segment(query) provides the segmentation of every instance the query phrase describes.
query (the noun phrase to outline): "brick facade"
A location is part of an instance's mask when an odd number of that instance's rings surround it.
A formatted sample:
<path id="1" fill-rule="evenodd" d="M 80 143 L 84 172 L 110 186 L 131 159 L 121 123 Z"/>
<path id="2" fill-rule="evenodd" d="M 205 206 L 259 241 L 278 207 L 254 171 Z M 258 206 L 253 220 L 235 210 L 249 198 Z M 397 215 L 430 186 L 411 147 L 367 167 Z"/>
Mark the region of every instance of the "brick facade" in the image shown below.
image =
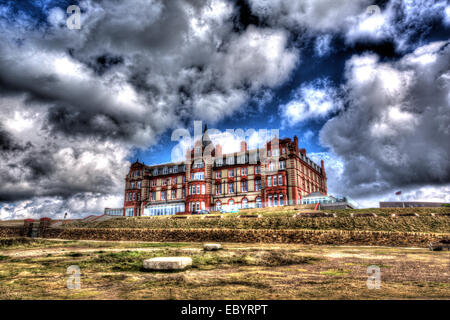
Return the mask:
<path id="1" fill-rule="evenodd" d="M 194 148 L 186 154 L 186 161 L 181 163 L 168 163 L 159 165 L 149 166 L 137 161 L 131 165 L 130 170 L 125 179 L 124 216 L 131 216 L 173 214 L 180 212 L 190 212 L 201 209 L 216 210 L 223 207 L 235 206 L 239 208 L 254 207 L 261 207 L 300 204 L 302 197 L 312 192 L 320 192 L 327 195 L 327 181 L 323 159 L 320 166 L 316 164 L 307 157 L 306 150 L 298 148 L 298 138 L 275 139 L 266 143 L 266 148 L 248 150 L 245 142 L 241 143 L 240 151 L 223 155 L 221 145 L 213 146 L 205 132 L 201 140 L 195 143 Z"/>

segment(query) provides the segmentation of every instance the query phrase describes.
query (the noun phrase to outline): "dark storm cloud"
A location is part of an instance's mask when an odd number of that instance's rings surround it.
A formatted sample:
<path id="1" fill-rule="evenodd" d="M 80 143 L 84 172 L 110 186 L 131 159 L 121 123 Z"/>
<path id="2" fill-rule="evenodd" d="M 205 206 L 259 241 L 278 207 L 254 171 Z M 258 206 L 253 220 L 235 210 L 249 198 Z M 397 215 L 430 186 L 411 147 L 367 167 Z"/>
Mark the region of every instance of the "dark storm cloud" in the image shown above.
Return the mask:
<path id="1" fill-rule="evenodd" d="M 116 139 L 118 140 L 130 137 L 135 133 L 136 122 L 126 122 L 126 120 L 115 115 L 101 113 L 97 110 L 81 110 L 70 105 L 58 105 L 49 108 L 44 127 L 50 128 L 51 133 L 55 135 L 63 134 L 67 136 L 94 136 L 103 140 Z"/>
<path id="2" fill-rule="evenodd" d="M 1 124 L 0 126 L 0 151 L 4 152 L 17 151 L 23 150 L 24 148 L 16 142 L 8 132 L 2 129 Z"/>
<path id="3" fill-rule="evenodd" d="M 334 152 L 344 160 L 344 169 L 340 183 L 341 192 L 350 193 L 355 196 L 367 195 L 372 193 L 423 185 L 444 185 L 450 182 L 450 44 L 441 42 L 419 48 L 414 52 L 393 63 L 380 62 L 375 55 L 354 56 L 347 64 L 348 109 L 335 118 L 329 120 L 321 131 L 320 137 L 323 144 L 332 148 Z"/>

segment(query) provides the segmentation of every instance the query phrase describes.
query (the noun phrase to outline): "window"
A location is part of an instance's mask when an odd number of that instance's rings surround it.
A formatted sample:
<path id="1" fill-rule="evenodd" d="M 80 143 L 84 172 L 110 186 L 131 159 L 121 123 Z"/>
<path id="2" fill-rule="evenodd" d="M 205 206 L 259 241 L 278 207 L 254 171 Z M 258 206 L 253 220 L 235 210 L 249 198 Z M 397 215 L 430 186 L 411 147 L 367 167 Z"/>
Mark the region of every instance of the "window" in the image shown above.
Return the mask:
<path id="1" fill-rule="evenodd" d="M 267 152 L 267 156 L 270 157 L 271 155 L 271 150 L 268 150 Z"/>
<path id="2" fill-rule="evenodd" d="M 176 191 L 178 190 L 172 190 L 172 197 L 170 198 L 175 199 L 176 199 Z"/>
<path id="3" fill-rule="evenodd" d="M 286 148 L 284 147 L 282 147 L 282 154 L 285 154 L 286 152 Z"/>
<path id="4" fill-rule="evenodd" d="M 173 173 L 178 173 L 178 166 L 174 166 L 173 169 Z"/>
<path id="5" fill-rule="evenodd" d="M 156 192 L 152 192 L 151 195 L 151 200 L 154 201 L 156 200 Z"/>
<path id="6" fill-rule="evenodd" d="M 276 194 L 273 196 L 274 204 L 274 206 L 278 206 L 278 198 Z"/>
<path id="7" fill-rule="evenodd" d="M 193 165 L 194 170 L 195 169 L 202 168 L 204 167 L 204 162 L 199 160 L 196 160 Z"/>
<path id="8" fill-rule="evenodd" d="M 257 180 L 255 180 L 255 191 L 260 191 L 261 189 L 261 180 L 259 179 Z"/>
<path id="9" fill-rule="evenodd" d="M 247 192 L 247 181 L 243 181 L 241 182 L 242 192 Z"/>
<path id="10" fill-rule="evenodd" d="M 270 171 L 274 171 L 275 169 L 275 164 L 272 162 L 270 162 L 269 165 L 269 169 Z"/>
<path id="11" fill-rule="evenodd" d="M 271 187 L 272 185 L 272 178 L 270 175 L 268 178 L 268 184 L 267 182 L 268 187 Z"/>
<path id="12" fill-rule="evenodd" d="M 278 185 L 283 185 L 283 179 L 282 175 L 279 175 L 278 178 Z"/>
<path id="13" fill-rule="evenodd" d="M 243 168 L 241 168 L 241 175 L 246 176 L 248 171 L 247 172 L 247 167 Z"/>
<path id="14" fill-rule="evenodd" d="M 285 169 L 286 168 L 285 164 L 285 160 L 281 160 L 283 161 L 280 161 L 280 169 Z"/>
<path id="15" fill-rule="evenodd" d="M 155 168 L 153 171 L 153 175 L 156 175 L 154 176 L 158 175 L 158 169 Z"/>
<path id="16" fill-rule="evenodd" d="M 197 185 L 197 194 L 200 194 L 200 185 Z"/>
<path id="17" fill-rule="evenodd" d="M 219 172 L 216 172 L 216 179 L 219 178 L 221 178 L 221 171 L 217 171 Z"/>
<path id="18" fill-rule="evenodd" d="M 222 184 L 216 184 L 216 194 L 219 195 L 220 195 L 222 190 L 221 185 Z"/>
<path id="19" fill-rule="evenodd" d="M 127 208 L 126 211 L 126 216 L 134 216 L 134 208 Z"/>
<path id="20" fill-rule="evenodd" d="M 205 194 L 205 185 L 202 185 L 201 188 L 201 193 L 204 194 Z"/>
<path id="21" fill-rule="evenodd" d="M 130 194 L 126 193 L 126 201 L 129 201 L 129 195 Z"/>
<path id="22" fill-rule="evenodd" d="M 172 179 L 172 184 L 177 184 L 177 179 L 178 178 L 174 177 Z"/>
<path id="23" fill-rule="evenodd" d="M 203 200 L 201 203 L 201 210 L 205 210 L 205 203 Z"/>
<path id="24" fill-rule="evenodd" d="M 140 189 L 141 187 L 141 182 L 140 180 L 137 184 L 137 188 Z"/>
<path id="25" fill-rule="evenodd" d="M 196 172 L 195 174 L 194 172 L 194 176 L 193 179 L 196 180 L 204 180 L 204 172 Z"/>
<path id="26" fill-rule="evenodd" d="M 137 201 L 140 201 L 140 193 L 137 193 Z"/>
<path id="27" fill-rule="evenodd" d="M 168 169 L 169 168 L 165 167 L 163 169 L 163 174 L 168 174 Z"/>
<path id="28" fill-rule="evenodd" d="M 220 201 L 216 201 L 216 205 L 215 206 L 217 211 L 221 210 L 221 202 Z"/>
<path id="29" fill-rule="evenodd" d="M 248 202 L 246 198 L 242 199 L 242 208 L 248 208 Z"/>
<path id="30" fill-rule="evenodd" d="M 167 200 L 167 191 L 163 191 L 161 195 L 161 199 L 163 200 Z"/>
<path id="31" fill-rule="evenodd" d="M 198 200 L 196 203 L 196 210 L 199 211 L 200 209 L 200 203 Z"/>
<path id="32" fill-rule="evenodd" d="M 234 163 L 234 157 L 227 157 L 226 162 L 228 165 L 233 165 Z"/>
<path id="33" fill-rule="evenodd" d="M 184 187 L 182 190 L 182 196 L 183 200 L 185 198 L 185 194 L 186 192 Z"/>
<path id="34" fill-rule="evenodd" d="M 256 166 L 255 169 L 255 174 L 260 174 L 261 172 L 261 167 L 260 166 Z"/>
<path id="35" fill-rule="evenodd" d="M 234 202 L 231 198 L 228 203 L 229 207 L 230 208 L 234 208 Z"/>
<path id="36" fill-rule="evenodd" d="M 155 179 L 156 180 L 152 180 L 152 186 L 156 186 L 157 184 L 157 180 Z"/>
<path id="37" fill-rule="evenodd" d="M 268 207 L 272 207 L 272 197 L 270 194 L 268 197 Z"/>
<path id="38" fill-rule="evenodd" d="M 216 166 L 222 166 L 223 164 L 223 159 L 217 159 L 216 162 Z"/>
<path id="39" fill-rule="evenodd" d="M 228 186 L 228 193 L 234 193 L 234 183 L 229 183 Z"/>
<path id="40" fill-rule="evenodd" d="M 162 185 L 167 185 L 167 180 L 166 179 L 162 179 Z"/>
<path id="41" fill-rule="evenodd" d="M 136 193 L 133 193 L 133 201 L 136 200 Z"/>
<path id="42" fill-rule="evenodd" d="M 232 169 L 228 171 L 228 177 L 234 177 L 234 172 Z"/>
<path id="43" fill-rule="evenodd" d="M 185 183 L 185 179 L 186 180 L 184 175 L 182 178 L 182 182 Z"/>
<path id="44" fill-rule="evenodd" d="M 277 184 L 277 176 L 273 176 L 273 186 L 276 186 Z"/>
<path id="45" fill-rule="evenodd" d="M 262 206 L 261 197 L 257 197 L 256 200 L 256 206 L 257 208 L 261 208 Z"/>
<path id="46" fill-rule="evenodd" d="M 134 189 L 135 187 L 135 182 L 132 182 L 131 185 L 131 189 Z"/>

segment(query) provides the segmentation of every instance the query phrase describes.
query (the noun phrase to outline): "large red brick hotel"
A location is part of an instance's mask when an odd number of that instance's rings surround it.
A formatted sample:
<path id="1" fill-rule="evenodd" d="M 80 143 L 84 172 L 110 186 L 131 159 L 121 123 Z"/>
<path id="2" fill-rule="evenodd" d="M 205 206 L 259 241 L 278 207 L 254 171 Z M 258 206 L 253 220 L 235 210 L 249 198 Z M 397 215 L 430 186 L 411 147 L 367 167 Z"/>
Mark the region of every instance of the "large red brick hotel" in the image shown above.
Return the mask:
<path id="1" fill-rule="evenodd" d="M 241 143 L 240 152 L 222 154 L 221 145 L 213 146 L 206 132 L 200 141 L 196 141 L 192 150 L 186 154 L 186 161 L 179 163 L 169 163 L 149 166 L 137 161 L 131 165 L 130 170 L 125 179 L 125 187 L 124 208 L 116 213 L 121 212 L 126 216 L 159 215 L 167 215 L 204 209 L 217 210 L 223 207 L 233 207 L 244 208 L 282 206 L 301 203 L 301 198 L 312 192 L 327 194 L 327 181 L 323 159 L 320 166 L 307 157 L 306 150 L 298 148 L 298 138 L 275 139 L 266 143 L 265 148 L 248 150 L 245 142 Z M 210 154 L 208 158 L 203 155 Z"/>

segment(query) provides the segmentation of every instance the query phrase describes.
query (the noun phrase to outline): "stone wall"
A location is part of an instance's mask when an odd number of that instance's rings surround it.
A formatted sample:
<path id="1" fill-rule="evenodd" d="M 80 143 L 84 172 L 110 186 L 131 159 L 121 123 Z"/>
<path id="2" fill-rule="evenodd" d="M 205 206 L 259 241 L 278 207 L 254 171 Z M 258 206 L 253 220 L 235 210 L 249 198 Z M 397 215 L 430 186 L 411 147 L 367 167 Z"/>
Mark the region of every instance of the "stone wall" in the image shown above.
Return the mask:
<path id="1" fill-rule="evenodd" d="M 319 245 L 365 245 L 411 247 L 427 247 L 430 242 L 438 241 L 444 239 L 450 239 L 450 234 L 399 232 L 361 231 L 304 230 L 242 229 L 168 229 L 120 228 L 98 228 L 94 229 L 80 228 L 61 229 L 55 228 L 47 228 L 39 237 L 47 238 L 81 240 L 113 240 L 163 242 L 207 242 L 211 241 L 222 242 L 249 243 L 295 243 Z M 23 236 L 23 227 L 0 227 L 0 238 L 18 237 Z"/>
<path id="2" fill-rule="evenodd" d="M 427 247 L 430 242 L 445 239 L 450 239 L 450 234 L 444 234 L 400 232 L 356 231 L 288 230 L 260 230 L 248 229 L 244 230 L 228 229 L 127 229 L 123 228 L 97 229 L 75 228 L 71 229 L 48 229 L 43 237 L 50 238 L 96 240 L 120 240 L 166 242 L 204 242 L 208 241 L 246 243 L 296 243 L 322 245 L 366 245 L 412 247 Z"/>

